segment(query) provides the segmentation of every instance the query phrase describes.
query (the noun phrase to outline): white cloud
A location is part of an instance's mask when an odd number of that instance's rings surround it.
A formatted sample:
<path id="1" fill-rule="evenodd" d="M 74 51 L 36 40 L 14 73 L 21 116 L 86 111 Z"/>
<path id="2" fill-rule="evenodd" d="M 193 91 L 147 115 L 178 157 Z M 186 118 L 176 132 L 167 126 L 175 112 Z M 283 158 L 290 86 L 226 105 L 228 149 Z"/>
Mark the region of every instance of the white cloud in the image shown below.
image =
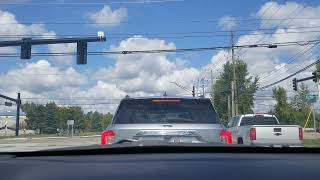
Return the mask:
<path id="1" fill-rule="evenodd" d="M 95 23 L 97 23 L 96 26 L 101 27 L 112 27 L 120 25 L 120 23 L 128 18 L 127 8 L 121 8 L 112 10 L 110 6 L 106 5 L 104 5 L 104 7 L 100 10 L 96 12 L 94 12 L 88 13 L 87 18 L 91 21 Z"/>
<path id="2" fill-rule="evenodd" d="M 19 23 L 16 19 L 15 15 L 7 11 L 4 11 L 0 10 L 0 22 L 1 26 L 0 30 L 0 34 L 5 35 L 9 35 L 7 36 L 14 35 L 42 35 L 46 33 L 51 33 L 46 30 L 44 25 L 40 24 L 36 24 L 26 25 Z"/>
<path id="3" fill-rule="evenodd" d="M 76 43 L 71 43 L 67 44 L 56 44 L 48 45 L 48 46 L 50 53 L 72 53 L 76 52 Z M 55 56 L 52 58 L 56 61 L 53 62 L 56 63 L 60 65 L 71 65 L 74 58 L 71 56 Z"/>
<path id="4" fill-rule="evenodd" d="M 141 54 L 114 55 L 110 56 L 116 60 L 114 67 L 102 68 L 96 72 L 94 78 L 106 82 L 116 84 L 118 88 L 130 94 L 137 95 L 159 95 L 166 91 L 170 94 L 175 94 L 184 91 L 170 83 L 172 80 L 190 88 L 192 86 L 192 82 L 198 77 L 199 73 L 198 69 L 184 67 L 184 60 L 178 59 L 174 59 L 172 60 L 168 58 L 168 54 L 164 53 L 150 54 L 145 54 L 139 53 Z M 109 49 L 113 51 L 132 50 L 141 50 L 164 49 L 174 49 L 176 48 L 174 43 L 158 39 L 148 39 L 138 35 L 120 42 L 119 46 L 113 46 Z"/>
<path id="5" fill-rule="evenodd" d="M 12 92 L 10 91 L 19 92 L 19 91 L 28 92 L 34 94 L 39 94 L 57 91 L 64 87 L 78 87 L 83 84 L 87 81 L 86 77 L 82 75 L 77 72 L 71 67 L 64 69 L 60 69 L 56 67 L 51 66 L 49 62 L 45 60 L 40 60 L 34 63 L 26 64 L 23 68 L 10 70 L 5 74 L 0 75 L 0 79 L 1 83 L 0 86 L 0 90 L 4 92 Z"/>
<path id="6" fill-rule="evenodd" d="M 298 26 L 314 26 L 318 24 L 320 24 L 320 20 L 318 18 L 318 14 L 320 10 L 320 6 L 311 7 L 313 6 L 308 6 L 294 2 L 287 2 L 283 4 L 280 4 L 276 2 L 267 2 L 269 3 L 265 3 L 257 13 L 256 15 L 259 19 L 260 18 L 264 19 L 261 23 L 265 29 L 267 27 L 277 26 L 281 23 L 282 28 L 283 27 Z M 280 19 L 278 20 L 267 20 L 269 19 Z M 292 18 L 296 18 L 297 19 L 292 19 Z M 287 20 L 282 20 L 282 19 L 286 19 Z"/>
<path id="7" fill-rule="evenodd" d="M 289 17 L 297 18 L 282 21 L 280 27 L 278 27 L 280 21 L 272 21 L 262 20 L 260 27 L 266 28 L 268 27 L 277 27 L 274 32 L 274 34 L 265 34 L 261 31 L 252 32 L 252 34 L 259 34 L 257 35 L 243 35 L 239 37 L 236 43 L 238 45 L 262 43 L 285 42 L 314 40 L 320 37 L 317 33 L 295 33 L 293 32 L 314 31 L 319 31 L 320 28 L 304 28 L 294 29 L 295 27 L 320 26 L 320 21 L 317 19 L 320 12 L 320 6 L 307 6 L 293 2 L 287 2 L 283 4 L 280 4 L 276 2 L 268 2 L 263 5 L 260 10 L 256 13 L 256 17 L 264 19 L 272 18 L 273 19 L 285 19 Z M 266 85 L 281 79 L 291 74 L 313 62 L 319 53 L 311 50 L 303 54 L 304 51 L 311 47 L 311 45 L 307 46 L 295 46 L 279 47 L 275 49 L 261 48 L 255 48 L 239 50 L 235 50 L 236 57 L 241 54 L 240 59 L 244 60 L 247 64 L 250 75 L 264 77 L 260 82 L 262 86 Z M 210 73 L 207 69 L 214 69 L 214 76 L 217 77 L 222 70 L 222 66 L 227 60 L 227 52 L 223 50 L 219 51 L 213 56 L 209 65 L 205 66 L 202 72 L 206 72 L 206 77 L 209 78 Z M 274 102 L 270 100 L 259 100 L 256 101 L 256 105 L 254 109 L 257 112 L 267 112 L 272 106 Z M 292 78 L 278 84 L 290 91 L 292 90 Z M 311 69 L 294 76 L 298 78 L 310 76 L 313 69 Z M 273 92 L 269 91 L 265 91 L 263 92 L 257 92 L 258 96 L 264 94 L 271 96 Z M 295 60 L 288 64 L 287 60 L 292 60 L 291 57 L 295 57 L 300 52 L 301 55 Z M 312 88 L 316 85 L 312 82 L 305 82 Z M 304 18 L 303 20 L 299 18 Z"/>
<path id="8" fill-rule="evenodd" d="M 236 18 L 231 16 L 223 16 L 223 17 L 219 19 L 218 26 L 224 30 L 232 30 L 235 26 L 236 28 L 237 23 L 236 22 Z"/>

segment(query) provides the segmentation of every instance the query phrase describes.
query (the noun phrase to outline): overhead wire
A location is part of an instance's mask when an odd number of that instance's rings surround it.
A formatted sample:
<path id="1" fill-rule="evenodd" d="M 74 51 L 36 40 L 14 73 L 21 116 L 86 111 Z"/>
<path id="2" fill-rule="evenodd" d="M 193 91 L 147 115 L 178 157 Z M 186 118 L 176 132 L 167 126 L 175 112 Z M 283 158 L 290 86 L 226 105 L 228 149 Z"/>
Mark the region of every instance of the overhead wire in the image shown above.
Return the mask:
<path id="1" fill-rule="evenodd" d="M 139 50 L 133 50 L 111 51 L 93 51 L 86 53 L 89 55 L 106 55 L 110 54 L 125 55 L 129 54 L 150 53 L 169 53 L 173 52 L 177 53 L 182 52 L 189 52 L 208 51 L 212 51 L 217 50 L 228 49 L 231 47 L 227 46 L 215 46 L 213 47 L 207 47 L 187 48 L 165 49 L 161 49 Z M 320 40 L 310 40 L 306 41 L 294 41 L 280 42 L 276 42 L 272 43 L 272 45 L 276 45 L 278 47 L 291 46 L 301 46 L 311 44 L 319 43 L 320 41 Z M 76 55 L 76 53 L 74 52 L 69 52 L 51 53 L 45 52 L 47 53 L 32 53 L 32 55 L 37 56 L 65 56 Z M 246 45 L 234 46 L 235 49 L 240 48 L 263 48 L 263 47 L 267 48 L 271 45 L 269 44 L 250 44 Z M 2 53 L 1 52 L 0 57 L 19 57 L 20 53 Z"/>
<path id="2" fill-rule="evenodd" d="M 258 89 L 265 89 L 273 86 L 280 83 L 281 82 L 282 82 L 300 73 L 314 66 L 315 65 L 320 63 L 320 59 L 319 57 L 316 61 L 297 71 L 296 72 L 289 75 L 284 78 L 281 79 L 269 84 L 264 86 Z"/>
<path id="3" fill-rule="evenodd" d="M 298 6 L 287 15 L 286 18 L 288 18 L 300 7 Z M 271 18 L 279 12 L 282 7 L 283 6 L 279 6 L 275 13 L 274 13 L 270 16 Z M 259 40 L 254 43 L 259 43 L 267 37 L 268 36 L 264 35 L 259 39 L 257 39 Z M 239 50 L 237 53 L 238 53 L 238 58 L 245 54 L 247 51 L 248 50 L 244 50 L 245 51 L 240 54 L 239 53 L 243 50 Z M 283 22 L 285 22 L 286 19 L 283 19 L 283 20 L 279 22 L 276 26 L 278 28 L 280 27 Z M 307 6 L 305 5 L 304 4 L 302 8 L 296 15 L 296 16 Z M 265 23 L 260 26 L 263 27 L 264 27 L 265 24 L 267 24 L 268 20 L 264 22 Z"/>

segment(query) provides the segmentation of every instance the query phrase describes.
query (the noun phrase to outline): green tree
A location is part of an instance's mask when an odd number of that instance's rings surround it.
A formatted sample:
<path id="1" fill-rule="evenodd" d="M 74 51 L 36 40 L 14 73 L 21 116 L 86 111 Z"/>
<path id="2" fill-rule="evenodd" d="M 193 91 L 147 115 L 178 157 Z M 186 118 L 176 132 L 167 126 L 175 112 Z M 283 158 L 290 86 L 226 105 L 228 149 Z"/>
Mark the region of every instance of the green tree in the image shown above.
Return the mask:
<path id="1" fill-rule="evenodd" d="M 276 101 L 276 103 L 274 106 L 274 108 L 273 113 L 277 116 L 281 123 L 282 122 L 289 122 L 287 123 L 294 122 L 294 121 L 292 113 L 293 112 L 291 107 L 287 100 L 288 99 L 286 90 L 285 89 L 281 87 L 278 87 L 273 89 L 273 97 Z"/>
<path id="2" fill-rule="evenodd" d="M 248 72 L 246 63 L 240 60 L 235 61 L 236 75 L 236 101 L 238 105 L 238 114 L 252 113 L 252 110 L 254 98 L 253 96 L 256 91 L 258 87 L 258 77 L 254 77 L 250 76 Z M 227 62 L 223 68 L 223 72 L 220 74 L 220 78 L 216 82 L 213 87 L 214 91 L 212 95 L 214 104 L 223 122 L 228 121 L 228 95 L 231 99 L 231 82 L 233 79 L 233 67 L 232 63 Z"/>
<path id="3" fill-rule="evenodd" d="M 44 125 L 42 129 L 43 129 L 43 133 L 50 134 L 56 133 L 57 125 L 57 116 L 58 108 L 54 102 L 50 103 L 47 103 L 45 107 L 45 116 L 42 117 L 43 122 L 44 120 Z"/>
<path id="4" fill-rule="evenodd" d="M 293 110 L 293 116 L 294 122 L 297 124 L 301 124 L 299 125 L 304 126 L 304 124 L 310 111 L 310 106 L 311 104 L 307 101 L 306 96 L 310 92 L 307 86 L 302 83 L 301 84 L 299 87 L 298 94 L 295 95 L 292 100 L 290 104 Z"/>
<path id="5" fill-rule="evenodd" d="M 101 126 L 103 130 L 107 128 L 106 127 L 110 124 L 111 124 L 111 123 L 113 116 L 111 113 L 108 113 L 104 115 L 103 116 L 101 123 Z"/>

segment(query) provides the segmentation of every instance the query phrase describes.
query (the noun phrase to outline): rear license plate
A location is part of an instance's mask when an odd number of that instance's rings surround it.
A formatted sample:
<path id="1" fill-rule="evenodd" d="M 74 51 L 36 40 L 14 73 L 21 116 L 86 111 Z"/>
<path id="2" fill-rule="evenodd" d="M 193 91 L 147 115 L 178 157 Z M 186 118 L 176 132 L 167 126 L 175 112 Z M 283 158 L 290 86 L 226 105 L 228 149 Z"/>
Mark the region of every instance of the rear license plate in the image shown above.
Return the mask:
<path id="1" fill-rule="evenodd" d="M 274 128 L 274 132 L 281 132 L 281 128 Z"/>

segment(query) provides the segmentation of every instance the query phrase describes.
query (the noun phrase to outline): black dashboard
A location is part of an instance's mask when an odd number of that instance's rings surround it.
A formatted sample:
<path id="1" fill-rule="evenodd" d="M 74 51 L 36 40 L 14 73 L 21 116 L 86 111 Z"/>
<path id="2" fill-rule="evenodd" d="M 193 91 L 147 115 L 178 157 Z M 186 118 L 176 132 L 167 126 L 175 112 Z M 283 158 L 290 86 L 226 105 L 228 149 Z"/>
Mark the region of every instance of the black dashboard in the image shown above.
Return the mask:
<path id="1" fill-rule="evenodd" d="M 115 180 L 119 179 L 126 180 L 139 180 L 148 179 L 152 180 L 161 179 L 211 179 L 231 180 L 240 179 L 264 179 L 268 180 L 279 179 L 320 179 L 320 154 L 304 153 L 241 153 L 199 152 L 191 153 L 187 151 L 184 153 L 136 153 L 130 154 L 130 152 L 117 154 L 81 155 L 74 154 L 65 156 L 57 155 L 52 156 L 43 154 L 41 156 L 0 154 L 0 163 L 1 179 L 9 180 L 13 179 L 22 180 L 36 179 L 43 180 L 49 180 L 66 179 L 70 180 L 95 179 L 99 180 L 106 179 Z"/>

